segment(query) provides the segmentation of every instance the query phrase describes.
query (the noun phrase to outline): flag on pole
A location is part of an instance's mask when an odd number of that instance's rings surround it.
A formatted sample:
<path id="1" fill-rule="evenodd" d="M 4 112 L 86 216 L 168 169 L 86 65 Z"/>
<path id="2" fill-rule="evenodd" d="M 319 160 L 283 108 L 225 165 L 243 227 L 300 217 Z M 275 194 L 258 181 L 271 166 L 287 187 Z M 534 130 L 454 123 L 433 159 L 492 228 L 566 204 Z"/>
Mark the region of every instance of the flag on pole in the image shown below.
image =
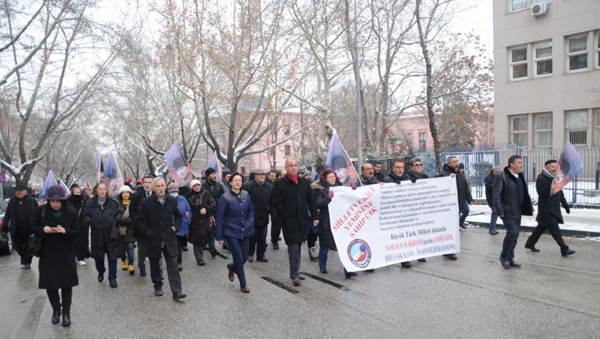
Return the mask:
<path id="1" fill-rule="evenodd" d="M 335 172 L 340 182 L 345 186 L 349 186 L 353 185 L 358 186 L 361 184 L 358 174 L 354 166 L 350 160 L 344 148 L 338 139 L 336 134 L 334 135 L 331 140 L 326 162 L 326 168 L 331 169 Z"/>
<path id="2" fill-rule="evenodd" d="M 551 186 L 551 190 L 550 194 L 551 196 L 557 193 L 567 184 L 576 177 L 583 170 L 583 165 L 581 157 L 571 143 L 567 141 L 564 149 L 559 159 L 556 173 Z"/>
<path id="3" fill-rule="evenodd" d="M 95 165 L 96 171 L 96 183 L 100 182 L 101 178 L 103 177 L 104 171 L 104 167 L 101 152 L 100 154 L 100 150 L 97 150 L 97 156 Z"/>
<path id="4" fill-rule="evenodd" d="M 53 174 L 52 170 L 50 170 L 47 175 L 39 194 L 38 199 L 41 202 L 45 201 L 46 196 L 48 188 L 53 185 L 54 185 L 58 184 Z"/>
<path id="5" fill-rule="evenodd" d="M 216 151 L 212 154 L 211 158 L 208 163 L 206 169 L 211 168 L 215 169 L 217 174 L 217 181 L 221 183 L 222 179 L 221 169 L 219 165 L 219 161 L 217 156 L 217 152 Z"/>
<path id="6" fill-rule="evenodd" d="M 170 174 L 174 181 L 179 187 L 183 186 L 187 186 L 194 178 L 193 172 L 189 164 L 175 141 L 171 147 L 164 155 L 165 161 L 166 159 L 167 168 Z"/>
<path id="7" fill-rule="evenodd" d="M 105 171 L 104 172 L 101 179 L 107 186 L 109 195 L 112 196 L 117 193 L 124 183 L 116 160 L 112 151 L 109 156 Z"/>
<path id="8" fill-rule="evenodd" d="M 59 180 L 59 185 L 63 187 L 67 193 L 67 195 L 70 195 L 71 193 L 68 187 L 62 179 Z"/>
<path id="9" fill-rule="evenodd" d="M 90 185 L 89 181 L 86 181 L 85 187 L 87 191 L 88 190 L 91 189 L 91 185 Z"/>
<path id="10" fill-rule="evenodd" d="M 130 183 L 133 183 L 133 181 L 128 173 L 126 176 L 126 181 Z"/>

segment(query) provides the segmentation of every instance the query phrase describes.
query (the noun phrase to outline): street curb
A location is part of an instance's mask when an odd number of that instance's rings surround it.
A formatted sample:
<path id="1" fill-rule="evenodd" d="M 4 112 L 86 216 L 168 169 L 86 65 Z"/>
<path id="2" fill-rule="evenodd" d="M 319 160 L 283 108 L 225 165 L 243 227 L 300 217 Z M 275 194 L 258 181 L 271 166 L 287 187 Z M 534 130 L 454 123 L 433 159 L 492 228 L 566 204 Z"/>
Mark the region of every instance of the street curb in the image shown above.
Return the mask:
<path id="1" fill-rule="evenodd" d="M 600 237 L 600 232 L 594 232 L 575 230 L 561 229 L 561 233 L 563 236 L 586 237 Z M 489 228 L 489 223 L 479 222 L 474 222 L 468 221 L 469 225 L 474 225 L 482 227 L 486 227 Z M 532 232 L 536 228 L 533 226 L 521 226 L 522 231 Z M 497 224 L 496 228 L 500 229 L 504 229 L 503 224 Z"/>

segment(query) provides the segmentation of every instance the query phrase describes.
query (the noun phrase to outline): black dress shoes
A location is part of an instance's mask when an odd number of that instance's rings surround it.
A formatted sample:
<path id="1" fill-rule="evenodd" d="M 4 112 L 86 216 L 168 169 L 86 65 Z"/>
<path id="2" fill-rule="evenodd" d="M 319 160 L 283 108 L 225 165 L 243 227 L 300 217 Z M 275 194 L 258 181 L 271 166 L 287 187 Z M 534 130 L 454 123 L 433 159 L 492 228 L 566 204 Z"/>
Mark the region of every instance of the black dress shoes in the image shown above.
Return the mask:
<path id="1" fill-rule="evenodd" d="M 53 311 L 52 318 L 51 320 L 54 325 L 58 324 L 60 320 L 61 312 L 59 311 Z"/>
<path id="2" fill-rule="evenodd" d="M 456 254 L 453 253 L 451 254 L 442 255 L 448 259 L 452 260 L 456 260 L 458 259 L 456 255 Z"/>
<path id="3" fill-rule="evenodd" d="M 113 288 L 117 288 L 118 286 L 117 282 L 116 280 L 112 280 L 108 283 L 110 283 L 110 287 Z"/>
<path id="4" fill-rule="evenodd" d="M 510 261 L 509 263 L 510 267 L 519 268 L 521 268 L 521 264 L 518 263 L 513 260 L 514 261 Z"/>
<path id="5" fill-rule="evenodd" d="M 68 312 L 64 312 L 63 316 L 63 320 L 62 325 L 64 327 L 69 327 L 71 324 L 70 313 Z"/>
<path id="6" fill-rule="evenodd" d="M 403 268 L 411 268 L 412 266 L 413 265 L 409 262 L 402 262 L 401 265 Z"/>
<path id="7" fill-rule="evenodd" d="M 163 292 L 161 287 L 155 287 L 155 296 L 159 296 L 157 297 L 163 296 Z"/>
<path id="8" fill-rule="evenodd" d="M 500 234 L 495 230 L 490 230 L 489 233 L 491 235 L 495 235 Z"/>
<path id="9" fill-rule="evenodd" d="M 425 258 L 422 258 L 417 260 L 419 262 L 424 262 L 422 263 L 426 262 L 426 259 Z"/>
<path id="10" fill-rule="evenodd" d="M 569 250 L 562 252 L 561 251 L 562 256 L 567 257 L 565 256 L 571 255 L 575 253 L 577 253 L 573 250 L 569 249 Z"/>
<path id="11" fill-rule="evenodd" d="M 279 248 L 278 242 L 274 242 L 272 243 L 273 245 L 273 249 L 278 250 Z"/>
<path id="12" fill-rule="evenodd" d="M 328 272 L 326 268 L 324 267 L 320 267 L 320 272 L 323 274 L 327 274 Z"/>
<path id="13" fill-rule="evenodd" d="M 103 282 L 104 278 L 104 277 L 103 273 L 99 273 L 98 276 L 98 282 Z"/>
<path id="14" fill-rule="evenodd" d="M 265 263 L 269 261 L 267 258 L 261 258 L 256 260 L 258 261 L 256 262 L 265 262 Z"/>
<path id="15" fill-rule="evenodd" d="M 186 295 L 184 293 L 180 292 L 175 292 L 177 293 L 173 293 L 173 300 L 180 300 L 186 297 Z"/>
<path id="16" fill-rule="evenodd" d="M 505 260 L 501 258 L 500 257 L 500 261 L 504 269 L 510 269 L 511 267 L 510 263 L 508 262 L 510 261 Z"/>
<path id="17" fill-rule="evenodd" d="M 218 252 L 216 249 L 212 249 L 208 251 L 210 252 L 212 258 L 215 258 L 217 256 Z"/>
<path id="18" fill-rule="evenodd" d="M 527 243 L 524 247 L 527 249 L 529 249 L 533 252 L 539 252 L 541 251 L 534 246 L 536 245 L 527 245 Z"/>
<path id="19" fill-rule="evenodd" d="M 141 268 L 140 271 L 140 275 L 141 277 L 145 277 L 147 275 L 146 270 L 145 268 Z"/>
<path id="20" fill-rule="evenodd" d="M 349 278 L 354 277 L 358 275 L 356 272 L 349 272 L 345 273 L 346 280 L 347 279 L 351 279 Z"/>

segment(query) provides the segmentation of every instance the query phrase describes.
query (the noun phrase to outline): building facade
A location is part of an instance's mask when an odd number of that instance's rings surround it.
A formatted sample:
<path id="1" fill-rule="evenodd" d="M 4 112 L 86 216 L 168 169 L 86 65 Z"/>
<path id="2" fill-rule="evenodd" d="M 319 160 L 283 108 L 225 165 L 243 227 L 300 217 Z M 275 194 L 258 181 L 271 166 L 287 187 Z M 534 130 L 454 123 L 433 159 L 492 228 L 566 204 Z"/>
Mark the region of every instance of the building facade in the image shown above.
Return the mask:
<path id="1" fill-rule="evenodd" d="M 508 143 L 530 148 L 562 148 L 567 140 L 577 147 L 589 147 L 600 146 L 600 0 L 494 0 L 494 18 L 495 106 L 495 142 Z"/>

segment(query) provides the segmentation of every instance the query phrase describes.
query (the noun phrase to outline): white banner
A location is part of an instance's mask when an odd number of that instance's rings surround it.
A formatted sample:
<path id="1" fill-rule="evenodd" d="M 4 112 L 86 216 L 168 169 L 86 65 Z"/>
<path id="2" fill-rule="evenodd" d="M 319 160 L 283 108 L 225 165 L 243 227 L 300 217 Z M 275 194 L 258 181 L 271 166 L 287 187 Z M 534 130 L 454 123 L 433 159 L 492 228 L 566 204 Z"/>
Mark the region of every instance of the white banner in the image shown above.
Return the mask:
<path id="1" fill-rule="evenodd" d="M 331 229 L 334 236 L 340 259 L 346 269 L 351 272 L 372 269 L 417 259 L 460 252 L 459 223 L 459 210 L 457 200 L 456 178 L 452 177 L 443 177 L 422 180 L 418 180 L 414 183 L 407 181 L 397 184 L 372 185 L 359 187 L 355 191 L 348 187 L 333 187 L 334 196 L 329 206 Z"/>

